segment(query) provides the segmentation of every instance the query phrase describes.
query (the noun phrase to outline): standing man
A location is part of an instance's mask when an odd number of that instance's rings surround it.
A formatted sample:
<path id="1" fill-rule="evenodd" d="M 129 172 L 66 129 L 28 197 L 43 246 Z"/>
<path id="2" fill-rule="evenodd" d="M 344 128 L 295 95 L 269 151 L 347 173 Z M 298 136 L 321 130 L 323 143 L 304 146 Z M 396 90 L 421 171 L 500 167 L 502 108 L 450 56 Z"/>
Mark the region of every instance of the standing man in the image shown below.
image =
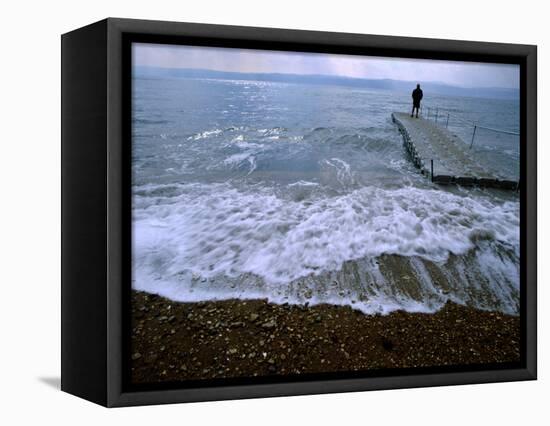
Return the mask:
<path id="1" fill-rule="evenodd" d="M 423 97 L 423 92 L 420 87 L 420 84 L 417 84 L 416 90 L 415 88 L 412 93 L 413 105 L 411 116 L 412 118 L 413 116 L 416 108 L 416 118 L 418 118 L 420 103 Z"/>

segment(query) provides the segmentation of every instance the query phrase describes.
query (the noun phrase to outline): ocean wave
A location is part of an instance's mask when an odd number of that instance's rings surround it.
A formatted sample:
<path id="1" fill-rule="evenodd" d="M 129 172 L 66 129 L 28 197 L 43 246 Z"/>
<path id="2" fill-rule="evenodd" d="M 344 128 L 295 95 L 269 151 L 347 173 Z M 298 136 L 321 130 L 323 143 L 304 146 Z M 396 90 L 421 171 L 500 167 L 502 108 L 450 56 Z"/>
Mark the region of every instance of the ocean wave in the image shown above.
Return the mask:
<path id="1" fill-rule="evenodd" d="M 308 187 L 315 186 L 319 186 L 319 183 L 315 182 L 306 181 L 300 180 L 301 181 L 294 182 L 287 185 L 288 187 L 303 186 L 310 186 Z"/>
<path id="2" fill-rule="evenodd" d="M 204 139 L 221 134 L 224 131 L 221 129 L 211 129 L 213 130 L 208 130 L 201 132 L 195 134 L 186 138 L 189 140 L 199 140 Z"/>
<path id="3" fill-rule="evenodd" d="M 519 256 L 519 204 L 513 201 L 497 202 L 488 198 L 462 196 L 441 190 L 412 188 L 388 189 L 365 187 L 344 195 L 301 202 L 277 197 L 269 189 L 250 191 L 236 189 L 227 184 L 190 184 L 181 186 L 175 195 L 173 185 L 165 193 L 154 187 L 136 188 L 134 194 L 133 250 L 134 286 L 139 289 L 163 294 L 180 300 L 189 300 L 199 297 L 215 298 L 234 297 L 267 297 L 274 300 L 304 302 L 303 287 L 311 291 L 310 301 L 341 303 L 360 298 L 355 287 L 371 288 L 370 305 L 357 303 L 366 311 L 385 312 L 401 308 L 412 310 L 435 309 L 445 298 L 434 284 L 434 278 L 422 279 L 428 264 L 447 272 L 448 277 L 437 281 L 457 282 L 454 297 L 459 301 L 471 300 L 483 306 L 483 298 L 460 296 L 460 286 L 471 282 L 472 292 L 482 283 L 488 300 L 507 311 L 514 312 L 514 295 L 519 289 L 517 260 Z M 389 255 L 403 257 L 417 263 L 407 267 L 422 285 L 419 298 L 411 297 L 404 288 L 395 291 L 375 260 Z M 336 293 L 326 286 L 333 274 L 340 275 L 350 261 L 364 268 Z M 454 275 L 466 275 L 477 272 L 458 283 Z M 456 263 L 450 277 L 445 264 Z M 472 253 L 477 253 L 466 264 L 464 259 Z"/>
<path id="4" fill-rule="evenodd" d="M 323 168 L 328 166 L 328 172 L 334 172 L 336 179 L 343 187 L 347 187 L 355 183 L 355 179 L 350 164 L 343 160 L 339 158 L 323 159 L 320 164 L 321 168 L 322 173 L 323 172 Z"/>

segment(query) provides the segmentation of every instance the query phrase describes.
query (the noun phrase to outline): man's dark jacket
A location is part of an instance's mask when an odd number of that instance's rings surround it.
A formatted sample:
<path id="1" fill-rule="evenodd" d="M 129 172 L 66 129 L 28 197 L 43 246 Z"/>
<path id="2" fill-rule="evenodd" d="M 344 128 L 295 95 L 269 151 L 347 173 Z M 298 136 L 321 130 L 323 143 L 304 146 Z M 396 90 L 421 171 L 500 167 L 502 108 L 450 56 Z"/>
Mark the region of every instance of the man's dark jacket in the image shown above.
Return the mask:
<path id="1" fill-rule="evenodd" d="M 421 89 L 419 88 L 417 88 L 413 90 L 412 94 L 413 102 L 414 106 L 420 107 L 420 102 L 423 97 L 423 93 Z"/>

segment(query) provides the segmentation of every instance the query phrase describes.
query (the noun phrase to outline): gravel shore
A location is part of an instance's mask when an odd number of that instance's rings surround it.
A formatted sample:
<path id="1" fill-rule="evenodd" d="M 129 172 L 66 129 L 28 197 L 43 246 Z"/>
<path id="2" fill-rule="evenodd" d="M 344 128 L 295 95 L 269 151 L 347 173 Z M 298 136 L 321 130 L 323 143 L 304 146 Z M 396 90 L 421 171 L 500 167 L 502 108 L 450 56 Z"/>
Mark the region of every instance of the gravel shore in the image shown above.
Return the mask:
<path id="1" fill-rule="evenodd" d="M 305 306 L 271 304 L 264 300 L 234 300 L 193 303 L 178 303 L 155 295 L 132 291 L 131 380 L 133 384 L 223 378 L 286 375 L 395 368 L 515 362 L 520 359 L 520 317 L 481 311 L 449 302 L 436 314 L 409 313 L 400 311 L 385 315 L 366 315 L 349 307 L 327 305 Z"/>

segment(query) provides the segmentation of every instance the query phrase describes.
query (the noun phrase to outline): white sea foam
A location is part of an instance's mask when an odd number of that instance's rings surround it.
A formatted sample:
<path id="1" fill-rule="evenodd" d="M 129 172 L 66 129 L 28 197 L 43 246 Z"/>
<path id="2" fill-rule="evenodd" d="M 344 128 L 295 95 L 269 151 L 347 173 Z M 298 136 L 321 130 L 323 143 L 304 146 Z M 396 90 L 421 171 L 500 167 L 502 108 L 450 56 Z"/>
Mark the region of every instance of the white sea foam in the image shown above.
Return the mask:
<path id="1" fill-rule="evenodd" d="M 205 139 L 209 137 L 221 134 L 223 131 L 220 129 L 211 129 L 213 130 L 209 130 L 198 133 L 187 138 L 189 140 L 198 140 Z"/>
<path id="2" fill-rule="evenodd" d="M 288 184 L 289 187 L 302 186 L 310 187 L 313 186 L 319 186 L 319 184 L 315 182 L 305 181 L 301 180 L 296 182 Z"/>
<path id="3" fill-rule="evenodd" d="M 343 186 L 346 187 L 349 185 L 353 185 L 355 181 L 353 173 L 349 164 L 343 160 L 339 158 L 331 158 L 330 160 L 326 159 L 321 161 L 321 168 L 329 166 L 329 170 L 335 171 L 336 180 Z"/>
<path id="4" fill-rule="evenodd" d="M 519 211 L 517 202 L 496 202 L 486 198 L 473 198 L 438 190 L 413 188 L 385 189 L 365 187 L 341 196 L 299 202 L 278 198 L 269 190 L 241 191 L 226 184 L 189 184 L 175 186 L 164 192 L 153 186 L 141 187 L 134 197 L 134 230 L 133 247 L 134 287 L 178 300 L 268 297 L 272 301 L 348 304 L 355 300 L 355 306 L 367 312 L 388 312 L 397 308 L 415 311 L 434 311 L 449 297 L 442 294 L 425 265 L 440 265 L 446 273 L 450 257 L 480 251 L 471 259 L 453 260 L 453 272 L 446 281 L 455 286 L 452 296 L 456 301 L 486 307 L 496 306 L 506 312 L 516 312 L 519 288 L 517 259 L 519 255 Z M 392 254 L 406 257 L 407 266 L 417 283 L 416 298 L 407 293 L 406 287 L 396 289 L 399 279 L 387 283 L 387 271 L 381 271 L 377 259 Z M 472 296 L 482 284 L 493 304 Z M 349 261 L 354 261 L 354 272 L 350 275 L 346 268 Z M 459 273 L 464 275 L 459 281 L 451 275 Z M 332 158 L 332 164 L 346 167 Z M 509 253 L 502 255 L 502 246 Z M 338 286 L 330 284 L 334 280 Z"/>
<path id="5" fill-rule="evenodd" d="M 246 162 L 249 164 L 250 168 L 248 173 L 252 173 L 256 167 L 256 163 L 255 158 L 252 153 L 248 152 L 241 153 L 235 154 L 224 159 L 224 164 L 230 167 L 236 167 L 240 165 L 244 162 Z"/>

